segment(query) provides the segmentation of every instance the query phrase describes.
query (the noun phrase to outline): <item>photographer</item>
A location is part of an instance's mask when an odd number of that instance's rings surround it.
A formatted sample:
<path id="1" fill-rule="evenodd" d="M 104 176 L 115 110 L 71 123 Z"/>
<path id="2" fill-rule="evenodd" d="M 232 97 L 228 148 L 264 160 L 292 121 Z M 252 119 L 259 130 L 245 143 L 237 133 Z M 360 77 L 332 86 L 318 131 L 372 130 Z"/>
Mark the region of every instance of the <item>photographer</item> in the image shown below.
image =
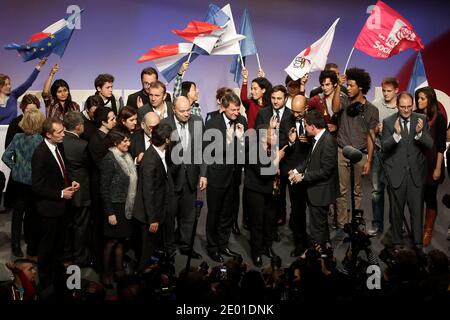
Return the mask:
<path id="1" fill-rule="evenodd" d="M 18 259 L 13 262 L 7 262 L 6 266 L 12 273 L 13 279 L 4 286 L 0 287 L 0 301 L 31 300 L 37 300 L 36 279 L 37 273 L 35 265 L 33 261 L 26 259 Z"/>

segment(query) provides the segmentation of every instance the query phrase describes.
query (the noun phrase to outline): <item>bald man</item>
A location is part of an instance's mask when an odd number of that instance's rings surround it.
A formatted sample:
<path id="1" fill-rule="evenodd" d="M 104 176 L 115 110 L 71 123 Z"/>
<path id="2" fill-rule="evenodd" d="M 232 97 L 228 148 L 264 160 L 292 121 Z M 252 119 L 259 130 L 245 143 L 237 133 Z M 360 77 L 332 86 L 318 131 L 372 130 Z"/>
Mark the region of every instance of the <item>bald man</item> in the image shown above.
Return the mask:
<path id="1" fill-rule="evenodd" d="M 179 96 L 174 100 L 173 115 L 162 120 L 161 124 L 167 123 L 172 129 L 171 143 L 168 150 L 169 159 L 168 160 L 171 165 L 171 172 L 174 183 L 175 197 L 175 211 L 177 222 L 177 228 L 175 236 L 179 245 L 179 250 L 182 255 L 189 255 L 190 251 L 190 241 L 193 230 L 195 219 L 195 212 L 194 203 L 197 197 L 197 186 L 201 191 L 207 187 L 206 166 L 203 162 L 202 152 L 203 150 L 202 139 L 204 128 L 202 118 L 196 115 L 191 114 L 191 105 L 188 99 L 183 96 Z M 191 257 L 194 259 L 200 259 L 203 257 L 193 249 Z"/>
<path id="2" fill-rule="evenodd" d="M 310 143 L 306 135 L 304 120 L 307 106 L 307 99 L 302 95 L 298 95 L 293 98 L 291 106 L 291 112 L 290 116 L 282 121 L 280 125 L 280 148 L 289 145 L 285 150 L 285 155 L 280 164 L 280 172 L 281 176 L 287 178 L 289 171 L 293 170 L 300 164 L 306 161 L 308 155 L 311 147 Z M 291 257 L 296 257 L 302 254 L 307 247 L 306 220 L 306 187 L 302 184 L 288 184 L 291 203 L 291 215 L 289 224 L 293 232 L 295 245 L 295 249 L 291 253 Z"/>
<path id="3" fill-rule="evenodd" d="M 148 112 L 144 117 L 141 122 L 141 126 L 142 130 L 140 130 L 133 134 L 131 138 L 131 143 L 129 151 L 134 160 L 136 165 L 139 165 L 142 159 L 144 153 L 148 148 L 151 144 L 151 137 L 153 128 L 160 123 L 160 119 L 158 115 L 154 112 Z"/>

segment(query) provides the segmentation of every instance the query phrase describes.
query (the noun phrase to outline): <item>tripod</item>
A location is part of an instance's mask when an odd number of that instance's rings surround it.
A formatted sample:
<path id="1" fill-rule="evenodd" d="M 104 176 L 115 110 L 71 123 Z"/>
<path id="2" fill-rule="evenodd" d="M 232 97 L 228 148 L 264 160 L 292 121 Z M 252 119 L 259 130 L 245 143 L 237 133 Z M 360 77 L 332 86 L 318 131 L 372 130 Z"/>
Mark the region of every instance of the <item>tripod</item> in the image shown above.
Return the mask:
<path id="1" fill-rule="evenodd" d="M 347 224 L 344 228 L 346 233 L 348 233 L 352 245 L 347 249 L 346 256 L 347 257 L 351 248 L 351 256 L 349 264 L 346 268 L 353 275 L 355 271 L 357 262 L 357 258 L 361 250 L 364 250 L 370 263 L 373 264 L 377 264 L 377 262 L 374 258 L 370 248 L 371 242 L 365 231 L 365 225 L 363 217 L 363 211 L 355 208 L 355 196 L 354 192 L 355 188 L 354 165 L 360 161 L 363 155 L 362 152 L 355 148 L 350 146 L 345 146 L 343 149 L 343 154 L 345 158 L 349 160 L 350 171 L 351 199 L 351 207 L 352 219 L 350 224 Z"/>
<path id="2" fill-rule="evenodd" d="M 192 256 L 193 248 L 195 240 L 196 233 L 198 222 L 200 215 L 204 202 L 201 200 L 195 200 L 195 211 L 196 213 L 193 227 L 189 246 L 188 253 L 188 258 L 186 264 L 185 271 L 185 275 L 186 279 L 188 278 L 190 267 Z"/>

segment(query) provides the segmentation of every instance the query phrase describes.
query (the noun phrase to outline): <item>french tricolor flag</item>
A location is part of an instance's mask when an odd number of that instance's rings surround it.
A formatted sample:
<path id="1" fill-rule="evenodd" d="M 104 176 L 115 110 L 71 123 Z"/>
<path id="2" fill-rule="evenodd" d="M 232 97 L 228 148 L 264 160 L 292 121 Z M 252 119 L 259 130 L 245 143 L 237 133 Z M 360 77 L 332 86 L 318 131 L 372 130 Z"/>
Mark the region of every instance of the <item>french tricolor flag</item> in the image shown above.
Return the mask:
<path id="1" fill-rule="evenodd" d="M 192 43 L 180 43 L 176 44 L 163 45 L 152 48 L 148 51 L 136 61 L 140 63 L 148 61 L 154 61 L 157 68 L 167 81 L 169 82 L 175 78 L 180 67 L 186 61 L 188 56 L 192 49 L 193 45 Z M 198 55 L 197 53 L 193 52 L 189 61 L 193 61 Z"/>

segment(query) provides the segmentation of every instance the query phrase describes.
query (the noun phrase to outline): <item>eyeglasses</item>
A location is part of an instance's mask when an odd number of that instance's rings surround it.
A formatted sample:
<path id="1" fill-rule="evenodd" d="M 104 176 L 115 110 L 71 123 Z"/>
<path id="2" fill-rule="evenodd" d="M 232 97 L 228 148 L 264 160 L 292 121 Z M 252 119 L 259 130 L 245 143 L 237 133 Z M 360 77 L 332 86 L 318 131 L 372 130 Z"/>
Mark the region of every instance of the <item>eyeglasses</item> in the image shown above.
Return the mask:
<path id="1" fill-rule="evenodd" d="M 142 82 L 144 88 L 149 88 L 151 85 L 151 83 L 147 82 Z"/>

